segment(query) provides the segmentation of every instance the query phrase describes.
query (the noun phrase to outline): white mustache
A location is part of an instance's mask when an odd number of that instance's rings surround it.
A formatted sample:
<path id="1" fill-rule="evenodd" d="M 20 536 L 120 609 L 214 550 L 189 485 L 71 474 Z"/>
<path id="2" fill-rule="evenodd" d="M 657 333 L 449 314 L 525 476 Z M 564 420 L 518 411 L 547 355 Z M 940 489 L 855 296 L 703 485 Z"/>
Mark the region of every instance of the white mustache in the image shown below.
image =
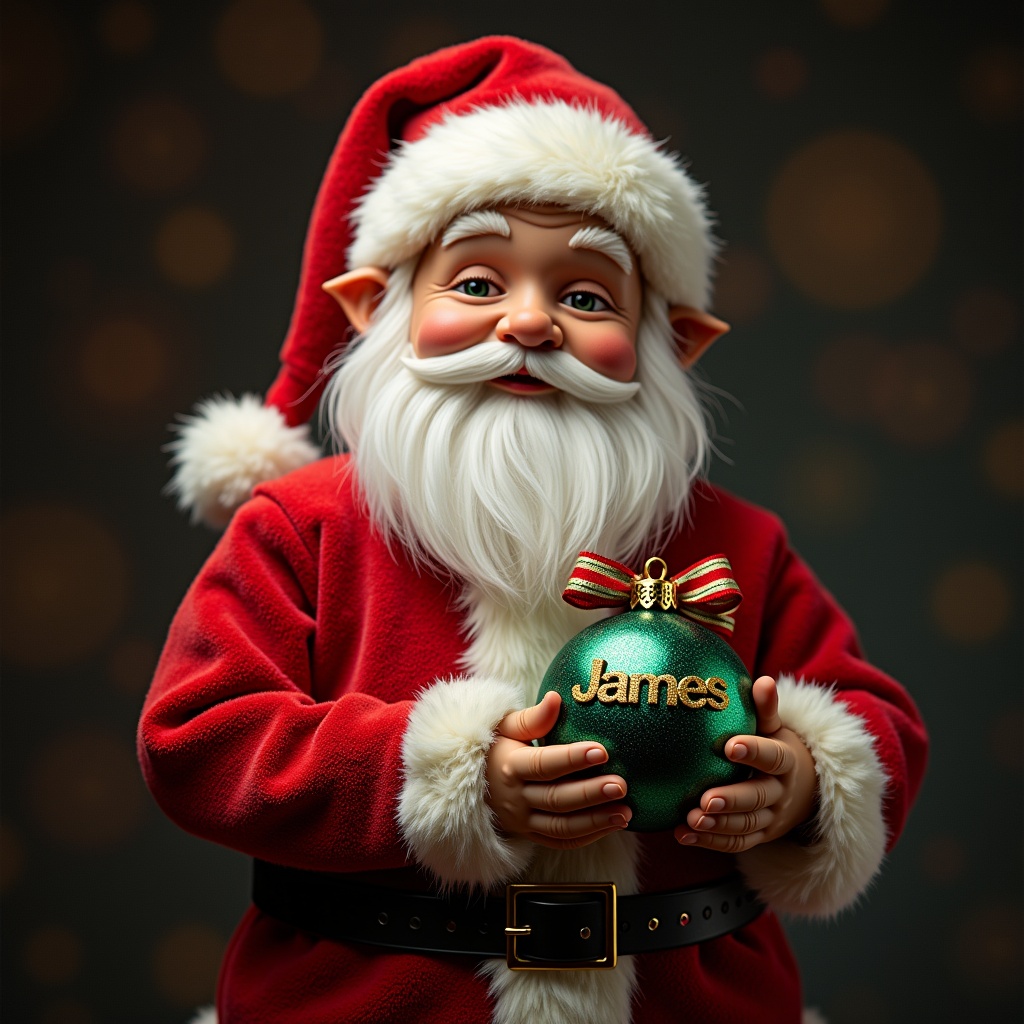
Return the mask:
<path id="1" fill-rule="evenodd" d="M 588 367 L 566 351 L 559 349 L 528 349 L 515 343 L 494 340 L 479 343 L 459 352 L 422 359 L 412 356 L 402 358 L 403 365 L 420 380 L 428 383 L 445 385 L 479 383 L 517 372 L 524 364 L 529 374 L 581 400 L 595 404 L 610 404 L 622 402 L 634 396 L 640 389 L 640 383 L 616 381 Z"/>

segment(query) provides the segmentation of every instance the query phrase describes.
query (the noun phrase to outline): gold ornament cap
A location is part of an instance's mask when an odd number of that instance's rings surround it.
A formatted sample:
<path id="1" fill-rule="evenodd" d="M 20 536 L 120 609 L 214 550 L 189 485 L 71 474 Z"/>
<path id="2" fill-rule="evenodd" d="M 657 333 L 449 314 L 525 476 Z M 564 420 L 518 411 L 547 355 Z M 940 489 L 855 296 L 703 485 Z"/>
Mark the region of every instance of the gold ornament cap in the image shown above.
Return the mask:
<path id="1" fill-rule="evenodd" d="M 633 576 L 630 594 L 630 609 L 638 607 L 648 610 L 656 607 L 666 611 L 677 608 L 676 582 L 667 578 L 668 566 L 660 556 L 653 556 L 646 561 L 642 576 Z M 650 573 L 653 564 L 660 564 L 660 575 L 655 577 Z"/>

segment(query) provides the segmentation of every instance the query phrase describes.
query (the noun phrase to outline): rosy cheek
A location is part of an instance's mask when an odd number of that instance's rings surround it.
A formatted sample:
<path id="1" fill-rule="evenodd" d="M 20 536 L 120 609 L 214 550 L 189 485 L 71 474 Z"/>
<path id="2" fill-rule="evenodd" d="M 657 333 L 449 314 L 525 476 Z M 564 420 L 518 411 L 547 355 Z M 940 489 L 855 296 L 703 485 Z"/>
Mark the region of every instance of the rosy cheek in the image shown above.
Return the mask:
<path id="1" fill-rule="evenodd" d="M 436 309 L 429 309 L 423 313 L 412 341 L 415 354 L 422 359 L 458 351 L 485 339 L 488 335 L 490 327 L 477 311 L 465 307 L 445 308 L 439 305 Z"/>
<path id="2" fill-rule="evenodd" d="M 634 341 L 628 333 L 619 328 L 601 327 L 590 331 L 571 349 L 574 355 L 592 369 L 610 378 L 624 382 L 632 380 L 635 373 L 637 361 Z"/>

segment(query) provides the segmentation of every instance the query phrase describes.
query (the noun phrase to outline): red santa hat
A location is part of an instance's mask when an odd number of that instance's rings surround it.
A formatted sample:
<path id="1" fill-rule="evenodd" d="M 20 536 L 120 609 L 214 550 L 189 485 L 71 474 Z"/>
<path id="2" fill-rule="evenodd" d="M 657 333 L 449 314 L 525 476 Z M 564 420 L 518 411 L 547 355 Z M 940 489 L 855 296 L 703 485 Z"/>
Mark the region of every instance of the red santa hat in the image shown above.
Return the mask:
<path id="1" fill-rule="evenodd" d="M 557 204 L 602 217 L 625 238 L 639 258 L 645 280 L 670 303 L 706 308 L 714 246 L 700 188 L 690 179 L 675 156 L 665 151 L 621 97 L 611 89 L 579 73 L 563 58 L 543 47 L 510 37 L 489 37 L 435 52 L 383 77 L 366 92 L 354 109 L 331 157 L 311 216 L 295 310 L 281 353 L 282 368 L 262 404 L 255 396 L 209 399 L 185 420 L 173 445 L 176 470 L 171 486 L 181 506 L 212 525 L 223 525 L 255 485 L 320 457 L 307 429 L 327 378 L 324 365 L 348 343 L 351 331 L 342 310 L 321 285 L 349 269 L 361 266 L 394 267 L 422 251 L 455 218 L 470 211 L 510 203 Z"/>

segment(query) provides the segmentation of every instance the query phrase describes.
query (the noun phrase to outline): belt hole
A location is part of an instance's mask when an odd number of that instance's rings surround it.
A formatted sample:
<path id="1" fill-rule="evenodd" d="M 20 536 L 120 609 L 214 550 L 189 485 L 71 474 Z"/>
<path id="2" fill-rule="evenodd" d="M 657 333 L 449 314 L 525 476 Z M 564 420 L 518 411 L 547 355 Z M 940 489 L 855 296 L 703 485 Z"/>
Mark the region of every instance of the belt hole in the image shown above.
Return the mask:
<path id="1" fill-rule="evenodd" d="M 488 927 L 486 923 L 479 925 L 478 931 L 480 935 L 484 935 L 488 934 Z"/>
<path id="2" fill-rule="evenodd" d="M 655 931 L 659 926 L 659 919 L 653 916 L 648 922 L 647 928 L 651 931 Z"/>
<path id="3" fill-rule="evenodd" d="M 730 905 L 728 901 L 723 901 L 721 908 L 721 912 L 724 914 L 728 912 L 730 908 Z"/>
<path id="4" fill-rule="evenodd" d="M 619 927 L 622 932 L 628 932 L 630 929 L 630 922 L 627 920 L 623 920 L 619 922 Z"/>
<path id="5" fill-rule="evenodd" d="M 413 930 L 418 930 L 421 926 L 421 919 L 415 916 L 409 919 L 409 928 Z"/>
<path id="6" fill-rule="evenodd" d="M 451 920 L 447 922 L 446 927 L 447 932 L 451 933 L 455 932 L 457 926 L 455 920 Z"/>
<path id="7" fill-rule="evenodd" d="M 703 910 L 702 915 L 705 920 L 710 919 L 712 915 L 712 909 L 710 906 L 706 906 Z"/>
<path id="8" fill-rule="evenodd" d="M 591 928 L 584 926 L 580 931 L 580 935 L 581 939 L 588 940 L 591 936 Z"/>
<path id="9" fill-rule="evenodd" d="M 689 914 L 685 912 L 680 914 L 679 921 L 680 926 L 684 927 L 689 924 L 690 919 Z"/>
<path id="10" fill-rule="evenodd" d="M 377 919 L 379 924 L 382 926 L 386 925 L 388 922 L 388 914 L 385 912 L 380 912 Z"/>

